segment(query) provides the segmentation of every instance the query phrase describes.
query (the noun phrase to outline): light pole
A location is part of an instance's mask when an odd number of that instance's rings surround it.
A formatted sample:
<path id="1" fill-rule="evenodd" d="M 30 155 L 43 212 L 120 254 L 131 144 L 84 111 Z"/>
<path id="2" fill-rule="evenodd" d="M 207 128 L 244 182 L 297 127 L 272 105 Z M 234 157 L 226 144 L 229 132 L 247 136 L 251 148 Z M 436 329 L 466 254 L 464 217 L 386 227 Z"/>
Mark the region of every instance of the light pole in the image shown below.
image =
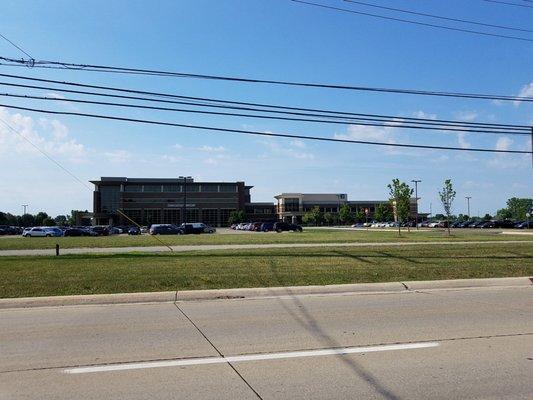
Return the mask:
<path id="1" fill-rule="evenodd" d="M 179 180 L 180 183 L 183 183 L 183 190 L 184 194 L 183 199 L 183 203 L 182 218 L 183 224 L 187 224 L 187 218 L 186 214 L 187 210 L 186 211 L 187 203 L 187 183 L 188 181 L 192 181 L 192 177 L 188 176 L 179 176 L 178 180 Z"/>
<path id="2" fill-rule="evenodd" d="M 23 215 L 25 215 L 27 210 L 28 204 L 22 204 L 23 210 Z"/>
<path id="3" fill-rule="evenodd" d="M 417 187 L 418 183 L 423 182 L 420 180 L 418 180 L 414 179 L 416 180 L 411 180 L 415 185 L 415 201 L 416 205 L 415 222 L 416 227 L 417 231 L 419 229 L 418 224 L 418 200 Z"/>
<path id="4" fill-rule="evenodd" d="M 467 214 L 469 219 L 471 218 L 470 213 L 470 202 L 471 196 L 465 196 L 465 197 L 467 201 Z"/>

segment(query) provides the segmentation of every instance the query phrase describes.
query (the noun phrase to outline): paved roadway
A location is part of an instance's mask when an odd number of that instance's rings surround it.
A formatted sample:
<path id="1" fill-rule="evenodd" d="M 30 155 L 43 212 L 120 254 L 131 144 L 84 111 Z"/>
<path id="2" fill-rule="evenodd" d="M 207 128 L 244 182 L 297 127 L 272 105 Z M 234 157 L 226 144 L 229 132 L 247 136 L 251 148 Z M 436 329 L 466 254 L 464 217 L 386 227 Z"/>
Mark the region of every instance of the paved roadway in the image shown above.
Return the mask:
<path id="1" fill-rule="evenodd" d="M 374 294 L 286 296 L 277 298 L 222 300 L 173 303 L 59 307 L 0 310 L 0 399 L 274 399 L 533 399 L 533 289 L 516 287 Z M 349 347 L 354 354 L 338 355 L 299 352 Z M 395 351 L 382 345 L 399 344 Z M 359 346 L 376 346 L 361 350 Z"/>

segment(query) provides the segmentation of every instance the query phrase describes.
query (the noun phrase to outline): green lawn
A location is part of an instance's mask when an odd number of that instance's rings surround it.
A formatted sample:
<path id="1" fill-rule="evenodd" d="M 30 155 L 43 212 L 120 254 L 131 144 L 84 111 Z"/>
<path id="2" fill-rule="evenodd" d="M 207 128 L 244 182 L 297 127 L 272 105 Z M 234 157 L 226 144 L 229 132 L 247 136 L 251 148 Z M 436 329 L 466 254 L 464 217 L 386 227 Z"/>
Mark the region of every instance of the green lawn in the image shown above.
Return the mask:
<path id="1" fill-rule="evenodd" d="M 54 257 L 0 257 L 0 298 L 55 295 L 110 293 L 223 288 L 301 285 L 316 285 L 369 282 L 522 276 L 533 276 L 533 242 L 507 244 L 494 242 L 490 244 L 397 247 L 365 248 L 343 248 L 234 250 L 180 253 L 175 255 L 138 253 L 110 255 L 78 255 Z M 296 235 L 282 235 L 291 238 L 305 237 Z M 424 236 L 412 235 L 419 240 Z"/>
<path id="2" fill-rule="evenodd" d="M 456 240 L 460 241 L 493 240 L 526 240 L 533 241 L 533 236 L 521 235 L 501 235 L 494 232 L 457 230 L 449 238 L 446 233 L 440 230 L 408 233 L 404 232 L 400 238 L 396 231 L 385 232 L 379 231 L 353 231 L 305 229 L 303 233 L 266 233 L 254 232 L 239 234 L 189 235 L 179 236 L 157 236 L 157 239 L 149 235 L 137 236 L 81 237 L 35 238 L 0 238 L 0 250 L 17 249 L 37 249 L 54 248 L 56 243 L 63 248 L 94 247 L 161 246 L 162 244 L 158 239 L 169 245 L 233 244 L 286 243 L 326 243 L 359 242 L 415 241 L 427 241 Z"/>

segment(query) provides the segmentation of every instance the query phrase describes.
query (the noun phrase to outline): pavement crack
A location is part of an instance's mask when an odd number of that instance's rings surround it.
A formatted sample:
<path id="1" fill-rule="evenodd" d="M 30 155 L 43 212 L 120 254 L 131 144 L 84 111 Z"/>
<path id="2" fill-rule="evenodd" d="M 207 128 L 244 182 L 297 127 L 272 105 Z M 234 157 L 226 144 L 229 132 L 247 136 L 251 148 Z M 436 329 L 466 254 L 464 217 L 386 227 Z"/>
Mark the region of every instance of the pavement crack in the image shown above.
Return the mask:
<path id="1" fill-rule="evenodd" d="M 225 358 L 223 354 L 199 327 L 184 311 L 178 304 L 177 302 L 173 303 L 180 312 L 194 327 L 204 338 L 219 355 L 220 357 Z M 252 392 L 256 395 L 258 399 L 263 400 L 261 396 L 252 386 L 242 375 L 235 367 L 231 362 L 227 361 L 227 363 L 230 367 Z"/>

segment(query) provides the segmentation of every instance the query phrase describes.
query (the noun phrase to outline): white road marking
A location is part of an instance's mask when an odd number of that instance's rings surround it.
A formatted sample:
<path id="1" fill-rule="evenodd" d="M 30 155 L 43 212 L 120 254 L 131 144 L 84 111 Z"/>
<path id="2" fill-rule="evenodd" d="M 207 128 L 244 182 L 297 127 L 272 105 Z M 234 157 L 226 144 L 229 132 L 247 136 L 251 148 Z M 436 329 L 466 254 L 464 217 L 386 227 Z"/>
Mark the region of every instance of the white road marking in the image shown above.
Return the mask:
<path id="1" fill-rule="evenodd" d="M 267 360 L 322 356 L 354 354 L 398 350 L 429 348 L 439 346 L 439 342 L 423 342 L 419 343 L 401 344 L 358 347 L 351 347 L 304 351 L 283 352 L 222 357 L 214 357 L 183 359 L 179 360 L 141 362 L 135 363 L 112 364 L 90 367 L 78 367 L 64 370 L 63 372 L 69 374 L 77 374 L 126 370 L 154 368 L 197 365 L 214 364 L 233 362 L 258 361 Z"/>

